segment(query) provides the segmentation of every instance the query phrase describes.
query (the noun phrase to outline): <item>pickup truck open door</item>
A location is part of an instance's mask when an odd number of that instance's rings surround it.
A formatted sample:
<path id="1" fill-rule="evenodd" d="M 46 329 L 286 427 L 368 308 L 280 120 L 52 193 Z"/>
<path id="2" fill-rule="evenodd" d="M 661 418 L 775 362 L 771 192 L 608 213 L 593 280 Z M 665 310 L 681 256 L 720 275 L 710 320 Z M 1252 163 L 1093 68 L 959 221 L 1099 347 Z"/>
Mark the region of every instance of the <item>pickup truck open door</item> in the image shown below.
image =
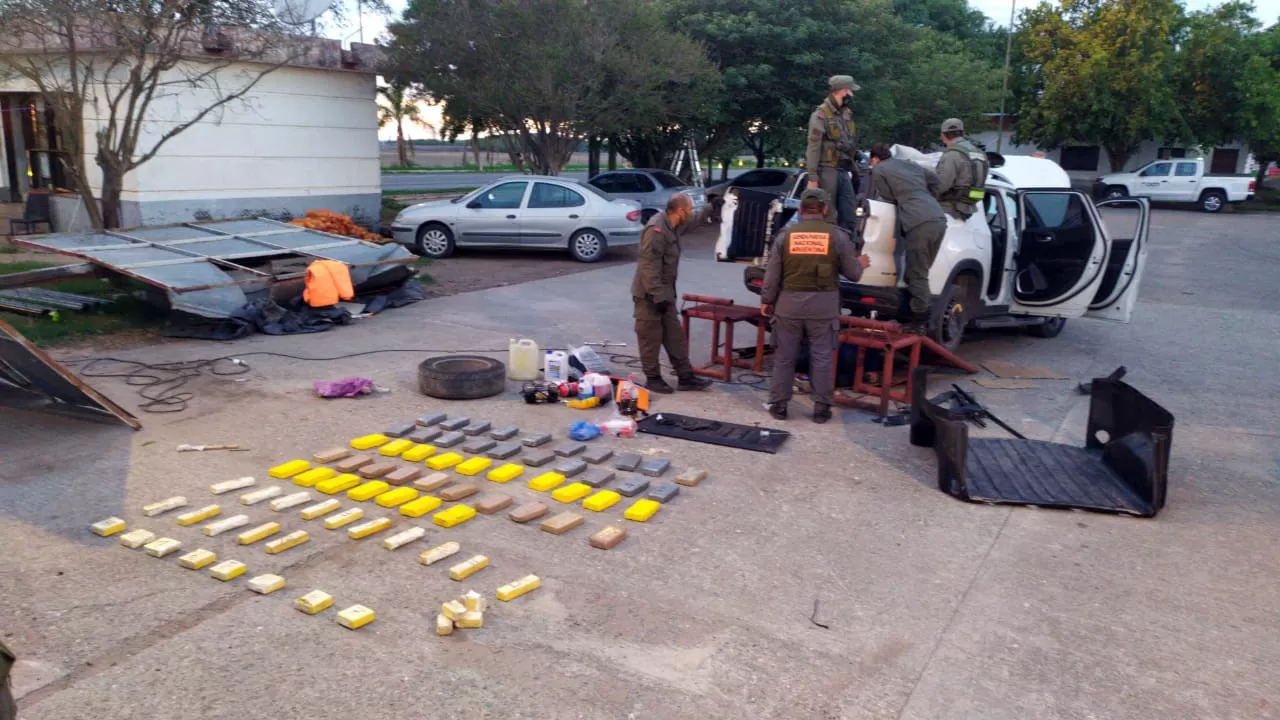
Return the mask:
<path id="1" fill-rule="evenodd" d="M 1106 202 L 1097 207 L 1083 192 L 1063 189 L 1030 189 L 1017 192 L 1017 244 L 1013 294 L 1010 311 L 1018 314 L 1068 318 L 1087 316 L 1128 323 L 1135 302 L 1146 257 L 1149 220 L 1149 202 L 1144 198 L 1131 198 Z"/>

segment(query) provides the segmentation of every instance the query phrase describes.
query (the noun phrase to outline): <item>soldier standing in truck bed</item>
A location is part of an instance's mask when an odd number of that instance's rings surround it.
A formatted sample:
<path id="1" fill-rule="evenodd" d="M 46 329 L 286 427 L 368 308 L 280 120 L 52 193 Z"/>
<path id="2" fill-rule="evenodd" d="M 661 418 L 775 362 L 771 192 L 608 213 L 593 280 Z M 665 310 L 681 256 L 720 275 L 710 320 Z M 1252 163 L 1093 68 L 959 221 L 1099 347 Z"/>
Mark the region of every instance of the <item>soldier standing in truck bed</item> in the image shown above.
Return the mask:
<path id="1" fill-rule="evenodd" d="M 826 194 L 829 205 L 834 205 L 837 215 L 837 224 L 856 236 L 855 195 L 851 174 L 856 171 L 856 126 L 849 115 L 854 93 L 859 87 L 850 75 L 836 75 L 828 79 L 830 93 L 824 101 L 810 116 L 806 152 L 806 169 L 808 173 L 808 187 L 814 189 L 821 188 Z"/>
<path id="2" fill-rule="evenodd" d="M 935 169 L 939 179 L 938 199 L 947 213 L 963 221 L 978 211 L 985 198 L 985 183 L 989 170 L 990 162 L 985 152 L 966 137 L 963 122 L 956 118 L 949 118 L 941 124 L 941 138 L 947 146 Z"/>

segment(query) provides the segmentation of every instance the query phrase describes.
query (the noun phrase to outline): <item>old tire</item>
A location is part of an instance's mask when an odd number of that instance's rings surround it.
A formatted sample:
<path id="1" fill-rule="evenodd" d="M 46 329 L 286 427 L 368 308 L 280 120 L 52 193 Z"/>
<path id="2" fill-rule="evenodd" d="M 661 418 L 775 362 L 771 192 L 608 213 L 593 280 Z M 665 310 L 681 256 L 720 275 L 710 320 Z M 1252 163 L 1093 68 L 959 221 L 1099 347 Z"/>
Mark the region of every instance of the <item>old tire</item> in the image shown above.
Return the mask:
<path id="1" fill-rule="evenodd" d="M 494 396 L 505 391 L 506 366 L 502 362 L 488 357 L 467 355 L 454 355 L 429 358 L 421 363 L 418 370 L 420 391 L 425 395 L 436 398 L 456 400 L 476 399 Z"/>
<path id="2" fill-rule="evenodd" d="M 1227 198 L 1221 191 L 1211 190 L 1203 193 L 1200 199 L 1199 204 L 1202 211 L 1209 213 L 1217 213 L 1222 211 L 1227 205 Z"/>

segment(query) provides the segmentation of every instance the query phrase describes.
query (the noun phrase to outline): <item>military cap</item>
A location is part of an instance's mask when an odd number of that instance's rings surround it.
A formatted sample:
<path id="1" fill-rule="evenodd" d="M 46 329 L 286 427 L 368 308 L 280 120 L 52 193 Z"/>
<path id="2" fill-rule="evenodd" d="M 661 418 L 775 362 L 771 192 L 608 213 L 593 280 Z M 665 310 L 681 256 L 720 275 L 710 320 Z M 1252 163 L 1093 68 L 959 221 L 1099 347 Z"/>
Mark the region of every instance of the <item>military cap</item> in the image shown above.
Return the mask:
<path id="1" fill-rule="evenodd" d="M 828 78 L 828 84 L 831 91 L 846 89 L 853 91 L 858 91 L 860 87 L 850 75 L 836 75 Z"/>
<path id="2" fill-rule="evenodd" d="M 827 204 L 827 195 L 824 190 L 817 188 L 807 188 L 802 193 L 800 197 L 800 202 L 803 203 L 811 200 Z"/>
<path id="3" fill-rule="evenodd" d="M 964 126 L 962 120 L 955 118 L 948 118 L 941 124 L 941 132 L 964 132 Z"/>

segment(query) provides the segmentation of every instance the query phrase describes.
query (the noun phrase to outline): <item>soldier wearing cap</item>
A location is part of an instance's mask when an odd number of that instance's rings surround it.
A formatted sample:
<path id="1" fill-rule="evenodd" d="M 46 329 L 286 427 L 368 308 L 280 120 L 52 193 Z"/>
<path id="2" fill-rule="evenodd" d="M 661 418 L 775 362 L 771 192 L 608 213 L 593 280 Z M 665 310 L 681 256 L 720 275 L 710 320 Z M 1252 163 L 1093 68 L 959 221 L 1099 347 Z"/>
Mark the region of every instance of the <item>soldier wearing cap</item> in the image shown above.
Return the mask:
<path id="1" fill-rule="evenodd" d="M 840 274 L 856 282 L 870 262 L 868 256 L 859 256 L 850 233 L 826 220 L 828 209 L 826 192 L 811 187 L 801 194 L 800 222 L 785 228 L 772 241 L 761 294 L 762 312 L 773 319 L 775 357 L 769 392 L 769 412 L 775 419 L 785 420 L 793 389 L 796 362 L 803 337 L 809 339 L 810 375 L 813 389 L 814 422 L 823 423 L 830 419 L 834 393 L 833 354 L 836 349 L 841 309 L 839 286 Z"/>
<path id="2" fill-rule="evenodd" d="M 837 212 L 837 224 L 856 235 L 855 191 L 851 176 L 856 170 L 856 127 L 850 116 L 853 94 L 859 87 L 850 75 L 836 75 L 828 79 L 829 94 L 824 101 L 810 116 L 806 152 L 806 169 L 808 173 L 808 187 L 823 189 Z"/>
<path id="3" fill-rule="evenodd" d="M 962 221 L 977 212 L 985 197 L 985 183 L 989 169 L 989 160 L 986 153 L 965 137 L 963 122 L 956 118 L 949 118 L 941 124 L 941 138 L 947 147 L 935 169 L 939 179 L 938 198 L 946 212 Z"/>

